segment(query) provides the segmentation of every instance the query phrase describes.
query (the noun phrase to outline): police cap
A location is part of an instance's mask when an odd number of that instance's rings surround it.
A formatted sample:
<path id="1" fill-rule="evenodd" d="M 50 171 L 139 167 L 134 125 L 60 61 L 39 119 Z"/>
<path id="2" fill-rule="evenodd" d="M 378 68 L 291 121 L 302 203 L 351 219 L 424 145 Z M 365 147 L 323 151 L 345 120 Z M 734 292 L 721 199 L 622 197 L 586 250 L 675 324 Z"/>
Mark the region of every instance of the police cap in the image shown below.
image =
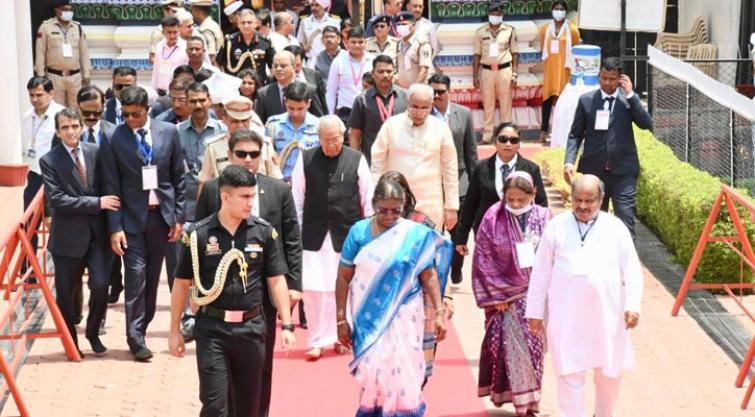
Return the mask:
<path id="1" fill-rule="evenodd" d="M 395 20 L 396 23 L 407 22 L 413 23 L 414 21 L 414 16 L 412 12 L 408 11 L 402 11 L 396 15 Z"/>
<path id="2" fill-rule="evenodd" d="M 245 120 L 252 117 L 253 107 L 251 100 L 240 95 L 227 97 L 223 100 L 223 104 L 226 114 L 230 117 L 237 120 Z"/>
<path id="3" fill-rule="evenodd" d="M 70 5 L 70 0 L 55 0 L 54 3 L 54 7 L 56 8 L 64 6 Z"/>
<path id="4" fill-rule="evenodd" d="M 503 3 L 499 1 L 493 1 L 488 4 L 488 12 L 495 11 L 502 11 L 503 9 Z"/>
<path id="5" fill-rule="evenodd" d="M 390 20 L 391 20 L 390 16 L 389 16 L 385 14 L 381 14 L 377 16 L 376 16 L 371 23 L 371 27 L 374 27 L 376 24 L 381 23 L 390 24 Z"/>

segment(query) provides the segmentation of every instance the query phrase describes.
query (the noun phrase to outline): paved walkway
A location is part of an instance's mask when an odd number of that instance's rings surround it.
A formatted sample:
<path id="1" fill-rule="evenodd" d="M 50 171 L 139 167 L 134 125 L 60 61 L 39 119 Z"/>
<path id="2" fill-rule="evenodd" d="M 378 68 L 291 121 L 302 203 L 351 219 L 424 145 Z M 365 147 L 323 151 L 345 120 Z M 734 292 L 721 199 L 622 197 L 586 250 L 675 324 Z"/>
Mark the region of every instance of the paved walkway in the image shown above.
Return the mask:
<path id="1" fill-rule="evenodd" d="M 167 339 L 169 294 L 166 283 L 160 286 L 157 315 L 148 332 L 148 344 L 157 353 L 151 364 L 134 363 L 128 352 L 124 336 L 125 326 L 122 300 L 109 310 L 104 342 L 110 349 L 105 356 L 97 357 L 89 353 L 82 363 L 68 363 L 57 340 L 40 340 L 35 343 L 18 379 L 25 400 L 33 416 L 189 416 L 198 414 L 197 385 L 193 346 L 189 345 L 186 358 L 180 360 L 170 357 L 167 351 Z M 680 416 L 755 416 L 755 403 L 745 412 L 738 409 L 744 390 L 734 388 L 733 382 L 738 370 L 734 363 L 685 311 L 676 319 L 669 316 L 674 297 L 646 270 L 643 312 L 640 325 L 632 335 L 637 356 L 637 370 L 624 378 L 617 416 L 628 417 L 654 415 L 667 417 Z M 465 278 L 462 284 L 450 287 L 455 299 L 457 313 L 453 319 L 470 367 L 477 374 L 480 343 L 484 333 L 482 312 L 475 305 L 470 286 L 470 260 L 465 264 Z M 547 357 L 540 416 L 557 416 L 555 380 Z M 513 416 L 512 408 L 495 409 L 489 402 L 490 416 Z M 18 412 L 11 398 L 7 403 L 0 416 L 17 416 Z M 449 394 L 475 396 L 476 392 L 460 392 L 448 386 Z M 297 398 L 292 394 L 292 400 L 317 402 L 323 399 Z M 84 352 L 90 353 L 85 339 L 80 335 Z M 0 221 L 15 218 L 2 211 Z M 0 190 L 0 201 L 3 201 L 4 190 Z M 49 315 L 45 327 L 51 327 Z"/>

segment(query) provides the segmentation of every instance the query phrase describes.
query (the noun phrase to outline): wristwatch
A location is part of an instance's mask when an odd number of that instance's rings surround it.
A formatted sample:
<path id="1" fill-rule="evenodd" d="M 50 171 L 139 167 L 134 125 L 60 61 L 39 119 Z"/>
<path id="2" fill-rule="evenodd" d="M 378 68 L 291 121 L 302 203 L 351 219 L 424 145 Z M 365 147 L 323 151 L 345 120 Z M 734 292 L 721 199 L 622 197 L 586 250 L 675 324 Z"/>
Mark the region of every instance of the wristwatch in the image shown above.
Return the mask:
<path id="1" fill-rule="evenodd" d="M 296 329 L 295 328 L 294 324 L 282 324 L 281 326 L 281 330 L 284 331 L 288 331 L 292 332 Z"/>

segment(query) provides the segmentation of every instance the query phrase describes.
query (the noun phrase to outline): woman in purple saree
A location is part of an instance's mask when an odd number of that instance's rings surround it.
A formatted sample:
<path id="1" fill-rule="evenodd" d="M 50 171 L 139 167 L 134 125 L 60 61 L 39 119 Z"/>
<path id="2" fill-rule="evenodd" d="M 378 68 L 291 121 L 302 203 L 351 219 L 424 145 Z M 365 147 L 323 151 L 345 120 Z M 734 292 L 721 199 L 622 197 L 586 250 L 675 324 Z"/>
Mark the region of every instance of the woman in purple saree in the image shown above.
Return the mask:
<path id="1" fill-rule="evenodd" d="M 551 214 L 547 208 L 533 204 L 535 190 L 531 176 L 527 172 L 515 171 L 505 179 L 503 199 L 488 209 L 477 232 L 472 270 L 472 286 L 478 306 L 485 310 L 486 332 L 482 345 L 478 389 L 478 396 L 490 396 L 492 402 L 499 407 L 506 403 L 513 403 L 517 416 L 533 415 L 538 411 L 543 368 L 543 340 L 530 332 L 524 315 L 526 304 L 525 300 L 535 248 Z"/>

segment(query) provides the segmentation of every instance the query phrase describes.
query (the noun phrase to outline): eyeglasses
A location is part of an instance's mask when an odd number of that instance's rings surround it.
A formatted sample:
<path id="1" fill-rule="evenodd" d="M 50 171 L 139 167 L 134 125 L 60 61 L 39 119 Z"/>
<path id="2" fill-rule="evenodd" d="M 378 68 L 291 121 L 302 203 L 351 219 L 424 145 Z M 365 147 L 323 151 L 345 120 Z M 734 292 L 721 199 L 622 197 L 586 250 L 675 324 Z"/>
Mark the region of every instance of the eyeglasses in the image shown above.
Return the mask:
<path id="1" fill-rule="evenodd" d="M 169 96 L 169 98 L 173 101 L 179 102 L 182 103 L 187 101 L 187 98 L 185 97 L 181 97 Z"/>
<path id="2" fill-rule="evenodd" d="M 509 143 L 513 145 L 519 144 L 520 140 L 519 136 L 514 137 L 498 136 L 497 141 L 502 144 Z"/>
<path id="3" fill-rule="evenodd" d="M 241 159 L 245 159 L 248 157 L 252 159 L 256 159 L 260 157 L 261 153 L 261 151 L 252 151 L 234 150 L 233 152 L 236 157 Z"/>
<path id="4" fill-rule="evenodd" d="M 131 84 L 114 84 L 113 87 L 114 90 L 121 90 L 126 87 L 131 86 Z"/>
<path id="5" fill-rule="evenodd" d="M 145 111 L 131 112 L 124 112 L 126 111 L 122 112 L 122 116 L 124 119 L 133 118 L 139 118 L 144 116 L 146 112 Z"/>
<path id="6" fill-rule="evenodd" d="M 101 116 L 103 112 L 101 111 L 83 111 L 82 109 L 81 113 L 84 117 L 88 118 L 93 117 L 97 117 Z"/>
<path id="7" fill-rule="evenodd" d="M 379 214 L 382 215 L 389 215 L 400 216 L 402 213 L 403 209 L 401 208 L 392 209 L 388 208 L 381 208 L 379 207 L 374 210 Z"/>
<path id="8" fill-rule="evenodd" d="M 384 29 L 388 27 L 388 25 L 384 24 L 378 24 L 374 25 L 374 28 L 377 29 Z"/>
<path id="9" fill-rule="evenodd" d="M 437 88 L 434 92 L 435 96 L 442 96 L 444 95 L 449 91 L 444 89 L 439 90 Z"/>

